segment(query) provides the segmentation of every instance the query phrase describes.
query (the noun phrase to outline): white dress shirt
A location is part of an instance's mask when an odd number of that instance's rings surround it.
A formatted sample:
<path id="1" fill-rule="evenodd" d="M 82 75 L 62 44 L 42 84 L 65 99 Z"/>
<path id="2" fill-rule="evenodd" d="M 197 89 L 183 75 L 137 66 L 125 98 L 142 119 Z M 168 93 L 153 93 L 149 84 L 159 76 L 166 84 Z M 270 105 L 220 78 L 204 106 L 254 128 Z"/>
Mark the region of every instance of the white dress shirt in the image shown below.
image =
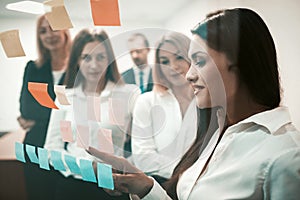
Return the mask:
<path id="1" fill-rule="evenodd" d="M 163 94 L 153 91 L 140 95 L 136 103 L 133 114 L 132 141 L 132 156 L 135 166 L 147 174 L 152 175 L 158 175 L 167 178 L 171 176 L 175 167 L 183 155 L 195 139 L 196 135 L 197 121 L 197 112 L 195 99 L 191 102 L 183 118 L 181 112 L 179 103 L 170 89 Z"/>
<path id="2" fill-rule="evenodd" d="M 210 154 L 212 153 L 219 136 L 219 130 L 217 130 L 204 151 L 196 162 L 187 170 L 182 174 L 178 182 L 177 189 L 178 198 L 182 200 L 217 199 L 295 199 L 299 198 L 300 193 L 299 184 L 299 160 L 300 134 L 298 130 L 292 125 L 289 114 L 288 109 L 284 107 L 279 107 L 272 110 L 259 113 L 237 123 L 226 130 L 203 174 L 199 176 Z M 150 193 L 143 199 L 170 199 L 156 181 Z M 298 172 L 298 177 L 292 177 Z M 298 166 L 292 165 L 298 162 Z M 292 153 L 286 155 L 290 150 Z M 280 173 L 285 170 L 287 173 Z M 282 175 L 282 177 L 277 176 Z"/>
<path id="3" fill-rule="evenodd" d="M 136 66 L 133 67 L 134 75 L 135 77 L 135 81 L 136 85 L 140 86 L 140 71 L 143 71 L 143 80 L 144 90 L 145 88 L 145 91 L 148 86 L 148 82 L 151 68 L 150 65 L 148 65 L 142 70 L 140 69 Z"/>
<path id="4" fill-rule="evenodd" d="M 81 125 L 88 126 L 90 130 L 89 133 L 89 144 L 84 144 L 87 145 L 97 147 L 95 143 L 97 140 L 97 133 L 99 128 L 103 128 L 112 130 L 112 138 L 114 150 L 114 154 L 121 156 L 123 155 L 123 148 L 128 126 L 131 121 L 131 117 L 134 104 L 137 97 L 140 93 L 139 88 L 135 85 L 117 85 L 114 83 L 109 81 L 100 96 L 100 122 L 89 120 L 87 112 L 87 96 L 83 93 L 81 85 L 75 88 L 70 89 L 66 89 L 66 95 L 71 105 L 60 105 L 58 110 L 53 109 L 51 115 L 46 140 L 44 147 L 49 150 L 55 150 L 60 151 L 64 154 L 68 154 L 76 157 L 78 164 L 80 159 L 97 160 L 86 152 L 84 148 L 78 147 L 76 137 L 78 137 L 76 129 L 77 129 L 77 125 Z M 119 105 L 127 107 L 124 116 L 124 124 L 122 125 L 111 124 L 109 117 L 109 98 L 113 98 L 115 97 L 122 98 L 124 103 L 125 104 Z M 72 132 L 75 138 L 73 143 L 68 143 L 66 151 L 64 148 L 64 144 L 60 131 L 60 120 L 66 120 L 71 121 Z M 67 171 L 60 171 L 65 177 L 72 175 L 76 178 L 82 178 L 77 175 L 74 176 L 66 167 Z M 66 166 L 64 156 L 61 157 Z M 55 105 L 59 105 L 57 99 Z"/>

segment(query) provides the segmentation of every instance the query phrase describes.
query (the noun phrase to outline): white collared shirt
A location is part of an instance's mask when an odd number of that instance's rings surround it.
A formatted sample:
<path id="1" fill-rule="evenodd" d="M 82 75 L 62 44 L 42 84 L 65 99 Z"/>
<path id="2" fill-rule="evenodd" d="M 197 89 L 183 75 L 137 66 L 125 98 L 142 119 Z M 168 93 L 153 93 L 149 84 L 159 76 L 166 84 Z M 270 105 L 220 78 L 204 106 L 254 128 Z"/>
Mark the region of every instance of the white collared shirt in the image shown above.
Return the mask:
<path id="1" fill-rule="evenodd" d="M 139 76 L 140 71 L 143 71 L 143 79 L 144 87 L 146 90 L 148 83 L 148 81 L 150 73 L 151 67 L 148 65 L 143 69 L 142 70 L 140 69 L 136 66 L 133 67 L 134 74 L 135 78 L 135 82 L 137 86 L 140 86 L 140 74 Z"/>
<path id="2" fill-rule="evenodd" d="M 286 190 L 282 185 L 288 187 L 289 194 L 288 199 L 298 199 L 300 191 L 296 186 L 299 186 L 300 176 L 291 178 L 285 173 L 283 177 L 279 177 L 278 171 L 282 170 L 282 164 L 295 174 L 300 168 L 299 166 L 293 166 L 294 160 L 299 164 L 300 132 L 292 125 L 289 114 L 288 109 L 284 107 L 279 107 L 272 110 L 259 113 L 248 118 L 228 128 L 225 132 L 203 174 L 198 178 L 204 166 L 206 161 L 213 150 L 219 135 L 219 129 L 211 139 L 205 150 L 191 167 L 183 173 L 178 182 L 177 187 L 178 198 L 182 200 L 217 199 L 268 199 L 271 197 L 278 199 L 283 198 Z M 151 191 L 144 199 L 170 199 L 159 185 L 155 183 Z M 293 155 L 283 156 L 279 156 L 290 150 L 295 150 L 298 154 L 292 151 Z M 271 169 L 281 169 L 274 172 L 270 173 Z M 278 155 L 280 158 L 278 162 Z"/>
<path id="3" fill-rule="evenodd" d="M 97 133 L 99 128 L 103 128 L 112 130 L 112 136 L 114 151 L 114 155 L 123 156 L 123 148 L 126 137 L 127 129 L 130 122 L 133 108 L 137 97 L 140 93 L 139 88 L 135 85 L 131 84 L 119 85 L 109 81 L 106 85 L 105 89 L 101 92 L 100 99 L 100 122 L 88 120 L 87 101 L 87 96 L 83 93 L 81 85 L 75 88 L 70 89 L 66 89 L 66 95 L 71 105 L 60 105 L 56 99 L 56 105 L 59 105 L 59 110 L 53 109 L 50 118 L 46 140 L 44 147 L 49 150 L 56 150 L 61 152 L 64 154 L 68 154 L 76 157 L 77 163 L 79 163 L 79 159 L 85 159 L 94 160 L 96 159 L 87 153 L 84 148 L 78 147 L 77 140 L 77 125 L 88 126 L 90 130 L 89 133 L 89 144 L 84 144 L 90 146 L 97 147 L 95 143 L 97 140 Z M 109 113 L 109 99 L 114 97 L 122 98 L 122 99 L 125 104 L 119 106 L 126 106 L 126 109 L 124 117 L 124 125 L 111 124 Z M 60 131 L 60 120 L 66 120 L 71 121 L 71 125 L 74 138 L 74 142 L 68 143 L 66 151 L 64 148 L 64 144 Z M 72 175 L 76 178 L 82 178 L 80 176 L 72 174 L 65 163 L 67 171 L 60 171 L 65 177 Z M 62 156 L 62 161 L 64 162 L 64 156 Z"/>
<path id="4" fill-rule="evenodd" d="M 132 156 L 135 166 L 147 174 L 152 175 L 158 175 L 166 178 L 170 177 L 175 167 L 183 155 L 195 139 L 197 126 L 197 113 L 195 99 L 191 102 L 183 118 L 181 112 L 179 103 L 170 89 L 163 94 L 153 91 L 145 93 L 139 96 L 136 103 L 133 114 L 132 141 Z"/>

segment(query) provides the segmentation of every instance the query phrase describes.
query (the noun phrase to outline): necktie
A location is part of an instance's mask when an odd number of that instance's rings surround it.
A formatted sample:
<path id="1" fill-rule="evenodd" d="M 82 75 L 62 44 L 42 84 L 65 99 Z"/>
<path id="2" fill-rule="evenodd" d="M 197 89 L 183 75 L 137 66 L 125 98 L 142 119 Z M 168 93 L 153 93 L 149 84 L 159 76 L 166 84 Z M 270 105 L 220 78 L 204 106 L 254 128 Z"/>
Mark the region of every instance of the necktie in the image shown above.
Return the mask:
<path id="1" fill-rule="evenodd" d="M 141 71 L 139 73 L 140 87 L 141 93 L 144 93 L 144 84 L 143 77 L 144 73 L 145 72 Z"/>

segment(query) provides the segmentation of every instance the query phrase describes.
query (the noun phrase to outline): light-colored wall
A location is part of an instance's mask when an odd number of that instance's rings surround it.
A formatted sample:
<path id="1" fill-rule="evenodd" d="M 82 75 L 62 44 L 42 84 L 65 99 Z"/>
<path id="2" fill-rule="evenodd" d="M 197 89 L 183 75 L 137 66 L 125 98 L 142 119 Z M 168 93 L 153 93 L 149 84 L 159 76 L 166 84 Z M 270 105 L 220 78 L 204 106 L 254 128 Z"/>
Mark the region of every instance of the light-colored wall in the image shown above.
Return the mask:
<path id="1" fill-rule="evenodd" d="M 0 89 L 1 93 L 0 114 L 0 132 L 10 131 L 11 132 L 20 129 L 16 119 L 19 115 L 19 99 L 22 82 L 23 74 L 26 64 L 30 60 L 34 60 L 37 58 L 36 43 L 36 18 L 34 15 L 33 17 L 24 19 L 15 18 L 9 19 L 2 17 L 0 19 L 0 32 L 13 29 L 19 29 L 20 39 L 26 55 L 25 57 L 11 58 L 7 58 L 3 49 L 0 46 Z M 126 43 L 127 39 L 132 32 L 141 32 L 148 36 L 150 44 L 154 46 L 160 31 L 155 34 L 153 34 L 147 30 L 142 29 L 146 27 L 141 23 L 137 21 L 135 22 L 126 22 L 120 27 L 96 27 L 99 29 L 103 29 L 107 32 L 111 39 L 117 60 L 119 71 L 122 72 L 131 67 L 133 64 L 128 52 Z M 82 28 L 94 28 L 91 19 L 72 19 L 72 21 L 74 28 L 70 29 L 71 35 L 73 38 Z M 148 22 L 147 27 L 162 27 L 162 24 L 152 23 Z M 153 51 L 151 51 L 149 55 L 149 64 L 153 63 Z"/>
<path id="2" fill-rule="evenodd" d="M 131 59 L 126 51 L 126 39 L 128 32 L 137 29 L 153 27 L 169 29 L 185 33 L 186 35 L 191 36 L 189 30 L 198 22 L 205 17 L 208 12 L 219 8 L 243 6 L 251 8 L 255 10 L 263 17 L 270 29 L 276 43 L 280 67 L 282 84 L 284 92 L 283 104 L 289 106 L 292 118 L 298 128 L 300 129 L 300 103 L 299 99 L 300 95 L 300 80 L 299 82 L 300 69 L 297 58 L 300 54 L 300 13 L 298 10 L 300 3 L 298 0 L 289 0 L 285 1 L 279 0 L 216 0 L 189 0 L 184 8 L 182 8 L 167 20 L 160 23 L 152 23 L 148 21 L 143 24 L 140 19 L 123 22 L 121 27 L 103 27 L 113 39 L 112 41 L 120 70 L 123 71 L 132 65 Z M 1 94 L 0 113 L 0 131 L 13 131 L 19 129 L 16 118 L 19 114 L 19 105 L 18 101 L 22 80 L 23 72 L 27 61 L 36 58 L 35 27 L 36 18 L 26 19 L 9 19 L 0 17 L 0 32 L 11 29 L 19 29 L 21 41 L 24 49 L 26 53 L 26 57 L 14 58 L 6 58 L 3 50 L 0 46 L 0 88 Z M 71 31 L 72 37 L 81 29 L 85 27 L 92 27 L 91 19 L 78 20 L 80 19 L 72 19 L 74 27 Z M 158 36 L 157 34 L 149 34 L 145 29 L 143 32 L 150 37 L 150 44 L 154 44 Z M 153 62 L 153 51 L 148 61 Z"/>
<path id="3" fill-rule="evenodd" d="M 265 21 L 269 28 L 274 39 L 277 50 L 278 59 L 280 70 L 281 82 L 283 90 L 283 99 L 282 104 L 288 106 L 289 108 L 292 119 L 297 128 L 300 129 L 300 68 L 298 59 L 300 54 L 300 11 L 299 13 L 300 4 L 299 0 L 288 0 L 284 1 L 280 0 L 222 0 L 209 0 L 205 1 L 195 0 L 189 6 L 170 17 L 170 20 L 165 25 L 165 27 L 191 36 L 190 31 L 194 26 L 204 18 L 206 14 L 212 11 L 223 8 L 246 7 L 255 10 Z"/>

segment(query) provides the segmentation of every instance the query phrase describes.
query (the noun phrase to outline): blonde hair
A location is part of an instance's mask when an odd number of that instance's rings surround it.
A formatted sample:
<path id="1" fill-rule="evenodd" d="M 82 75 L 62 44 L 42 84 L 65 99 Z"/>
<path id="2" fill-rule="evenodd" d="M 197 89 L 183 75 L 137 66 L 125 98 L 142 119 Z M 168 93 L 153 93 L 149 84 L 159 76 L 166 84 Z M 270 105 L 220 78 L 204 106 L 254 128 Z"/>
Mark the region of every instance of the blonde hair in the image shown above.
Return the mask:
<path id="1" fill-rule="evenodd" d="M 37 21 L 36 31 L 37 45 L 37 49 L 38 57 L 35 63 L 39 67 L 52 60 L 50 52 L 47 48 L 45 48 L 41 41 L 40 36 L 39 30 L 44 20 L 47 20 L 45 15 L 43 15 L 39 17 Z M 64 33 L 66 39 L 65 42 L 64 51 L 68 57 L 71 46 L 71 38 L 70 33 L 68 29 L 64 30 L 60 30 Z"/>
<path id="2" fill-rule="evenodd" d="M 165 34 L 164 34 L 159 41 L 157 41 L 155 49 L 155 64 L 152 71 L 154 86 L 153 90 L 157 92 L 165 92 L 170 87 L 170 83 L 169 82 L 166 78 L 161 69 L 161 66 L 159 62 L 159 55 L 160 49 L 164 43 L 169 43 L 173 44 L 180 52 L 180 55 L 184 57 L 185 60 L 189 62 L 188 53 L 189 46 L 190 44 L 190 40 L 188 37 L 181 33 L 175 32 L 169 32 Z"/>

